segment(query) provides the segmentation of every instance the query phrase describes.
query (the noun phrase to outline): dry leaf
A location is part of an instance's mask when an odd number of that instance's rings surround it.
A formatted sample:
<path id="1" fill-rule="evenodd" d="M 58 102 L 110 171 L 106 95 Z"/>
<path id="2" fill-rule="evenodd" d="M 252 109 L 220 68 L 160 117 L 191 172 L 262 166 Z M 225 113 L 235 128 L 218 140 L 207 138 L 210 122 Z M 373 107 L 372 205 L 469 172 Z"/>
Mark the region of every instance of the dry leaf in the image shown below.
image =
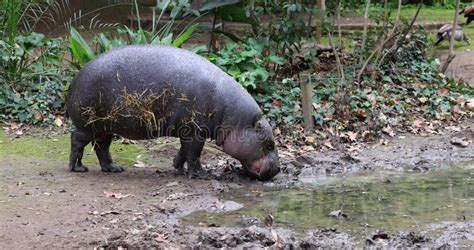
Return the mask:
<path id="1" fill-rule="evenodd" d="M 145 163 L 144 163 L 141 161 L 136 161 L 134 165 L 133 166 L 137 168 L 144 168 L 146 166 Z"/>
<path id="2" fill-rule="evenodd" d="M 168 239 L 168 235 L 166 234 L 159 234 L 153 239 L 157 242 L 160 243 L 164 243 L 168 244 L 169 243 Z"/>
<path id="3" fill-rule="evenodd" d="M 460 127 L 454 126 L 449 126 L 445 128 L 448 130 L 450 130 L 456 132 L 460 132 L 462 129 Z"/>
<path id="4" fill-rule="evenodd" d="M 441 96 L 444 96 L 449 93 L 449 89 L 443 87 L 439 89 L 439 93 L 437 93 Z"/>
<path id="5" fill-rule="evenodd" d="M 278 127 L 273 130 L 274 136 L 277 136 L 281 134 L 281 131 Z"/>
<path id="6" fill-rule="evenodd" d="M 413 126 L 416 128 L 421 128 L 423 123 L 424 123 L 424 120 L 422 119 L 415 119 L 413 122 Z"/>
<path id="7" fill-rule="evenodd" d="M 111 198 L 115 198 L 119 199 L 124 198 L 130 196 L 130 194 L 124 195 L 122 193 L 118 193 L 105 191 L 103 192 L 105 196 Z"/>
<path id="8" fill-rule="evenodd" d="M 471 99 L 466 102 L 466 106 L 469 110 L 474 111 L 474 99 Z"/>
<path id="9" fill-rule="evenodd" d="M 39 111 L 35 109 L 32 111 L 35 121 L 38 121 L 39 122 L 43 120 L 43 114 Z"/>
<path id="10" fill-rule="evenodd" d="M 305 143 L 308 144 L 312 144 L 316 141 L 316 137 L 314 136 L 305 136 L 304 139 Z"/>
<path id="11" fill-rule="evenodd" d="M 459 106 L 460 105 L 455 105 L 453 108 L 453 112 L 460 115 L 464 115 L 467 113 L 462 110 L 461 109 Z"/>
<path id="12" fill-rule="evenodd" d="M 327 139 L 324 143 L 324 147 L 325 146 L 331 149 L 335 149 L 334 148 L 330 141 L 328 140 Z"/>
<path id="13" fill-rule="evenodd" d="M 62 121 L 61 117 L 57 116 L 54 121 L 54 123 L 57 127 L 61 127 L 63 125 L 63 121 Z"/>
<path id="14" fill-rule="evenodd" d="M 355 142 L 357 138 L 358 133 L 357 132 L 353 132 L 349 131 L 348 133 L 347 131 L 348 138 L 349 136 L 350 141 Z"/>
<path id="15" fill-rule="evenodd" d="M 122 138 L 121 144 L 127 144 L 125 145 L 131 144 L 131 141 L 130 140 L 126 138 Z"/>
<path id="16" fill-rule="evenodd" d="M 453 137 L 450 142 L 451 142 L 451 144 L 456 146 L 465 148 L 465 147 L 469 146 L 470 142 L 471 141 L 469 141 L 465 138 Z"/>
<path id="17" fill-rule="evenodd" d="M 390 126 L 388 126 L 384 128 L 383 127 L 382 132 L 383 132 L 387 134 L 391 137 L 394 137 L 395 136 L 395 132 L 393 130 Z"/>
<path id="18" fill-rule="evenodd" d="M 462 95 L 458 97 L 457 100 L 457 104 L 464 105 L 464 104 L 466 101 L 464 96 Z"/>

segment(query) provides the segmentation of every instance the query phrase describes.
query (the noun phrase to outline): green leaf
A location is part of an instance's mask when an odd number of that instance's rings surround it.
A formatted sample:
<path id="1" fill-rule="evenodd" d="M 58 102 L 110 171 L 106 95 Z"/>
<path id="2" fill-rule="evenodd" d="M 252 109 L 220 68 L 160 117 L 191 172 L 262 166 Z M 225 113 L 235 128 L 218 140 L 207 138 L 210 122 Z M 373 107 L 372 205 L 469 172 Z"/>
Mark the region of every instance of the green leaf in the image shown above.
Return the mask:
<path id="1" fill-rule="evenodd" d="M 274 55 L 270 55 L 268 58 L 270 62 L 275 63 L 281 65 L 285 64 L 285 58 L 278 56 Z"/>
<path id="2" fill-rule="evenodd" d="M 90 47 L 87 43 L 77 31 L 74 27 L 71 27 L 70 34 L 69 43 L 70 41 L 70 48 L 74 57 L 79 63 L 81 66 L 88 62 L 89 61 L 95 58 L 95 55 Z"/>
<path id="3" fill-rule="evenodd" d="M 224 6 L 229 5 L 235 4 L 240 2 L 240 0 L 207 0 L 201 7 L 199 10 L 201 12 L 212 10 L 212 9 Z"/>
<path id="4" fill-rule="evenodd" d="M 34 32 L 32 32 L 27 38 L 29 43 L 36 47 L 40 45 L 42 45 L 41 44 L 45 38 L 46 37 L 42 34 Z"/>
<path id="5" fill-rule="evenodd" d="M 257 21 L 253 18 L 246 15 L 245 11 L 242 7 L 235 5 L 228 5 L 218 9 L 215 14 L 217 18 L 218 17 L 225 21 L 234 22 L 246 23 L 251 25 L 255 27 L 255 26 L 259 26 L 258 25 Z"/>
<path id="6" fill-rule="evenodd" d="M 199 25 L 198 23 L 195 23 L 188 28 L 180 35 L 173 41 L 172 46 L 177 47 L 181 46 L 181 45 L 191 37 L 197 29 Z"/>

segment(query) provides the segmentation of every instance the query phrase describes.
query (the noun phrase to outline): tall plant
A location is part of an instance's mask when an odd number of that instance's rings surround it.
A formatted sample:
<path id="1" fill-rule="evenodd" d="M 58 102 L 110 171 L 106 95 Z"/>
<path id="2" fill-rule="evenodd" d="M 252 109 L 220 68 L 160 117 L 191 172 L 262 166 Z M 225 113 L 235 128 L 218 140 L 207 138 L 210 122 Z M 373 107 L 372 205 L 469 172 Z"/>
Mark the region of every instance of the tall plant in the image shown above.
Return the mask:
<path id="1" fill-rule="evenodd" d="M 70 31 L 69 46 L 74 59 L 77 61 L 76 66 L 80 67 L 92 59 L 98 54 L 105 52 L 113 48 L 120 47 L 125 45 L 142 44 L 155 44 L 179 47 L 190 38 L 196 32 L 198 25 L 195 21 L 201 14 L 190 9 L 190 5 L 188 0 L 179 0 L 175 2 L 167 1 L 156 6 L 161 10 L 158 16 L 153 8 L 153 14 L 152 27 L 150 31 L 142 29 L 139 7 L 137 1 L 135 0 L 134 7 L 138 20 L 138 29 L 134 30 L 126 26 L 120 26 L 116 29 L 118 33 L 125 36 L 125 40 L 121 37 L 111 37 L 103 33 L 98 34 L 93 41 L 97 44 L 97 48 L 95 52 L 75 28 L 71 27 Z M 176 20 L 184 18 L 188 18 L 189 22 L 184 22 L 176 26 Z M 170 10 L 170 19 L 165 22 L 164 21 L 164 13 Z M 163 21 L 165 23 L 160 27 L 159 26 Z"/>

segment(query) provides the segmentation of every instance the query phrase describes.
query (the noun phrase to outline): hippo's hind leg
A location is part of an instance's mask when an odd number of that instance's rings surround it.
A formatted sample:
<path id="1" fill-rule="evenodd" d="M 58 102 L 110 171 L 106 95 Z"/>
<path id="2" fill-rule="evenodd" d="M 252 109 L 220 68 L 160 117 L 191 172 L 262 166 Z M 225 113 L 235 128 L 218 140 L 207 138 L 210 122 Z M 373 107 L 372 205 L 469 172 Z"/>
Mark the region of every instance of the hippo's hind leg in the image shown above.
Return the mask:
<path id="1" fill-rule="evenodd" d="M 181 148 L 174 160 L 174 165 L 180 172 L 184 172 L 184 162 L 188 163 L 187 164 L 188 176 L 191 177 L 206 177 L 210 174 L 203 170 L 200 162 L 200 158 L 202 150 L 204 146 L 205 140 L 198 138 L 184 138 L 186 139 L 181 138 Z"/>
<path id="2" fill-rule="evenodd" d="M 71 150 L 70 154 L 69 167 L 71 171 L 76 172 L 87 172 L 88 168 L 82 164 L 82 159 L 85 146 L 91 142 L 94 138 L 93 133 L 77 129 L 74 129 L 71 134 Z"/>
<path id="3" fill-rule="evenodd" d="M 175 157 L 173 161 L 173 165 L 178 172 L 178 174 L 183 175 L 184 173 L 184 164 L 186 161 L 186 157 L 182 145 L 178 153 Z"/>
<path id="4" fill-rule="evenodd" d="M 107 134 L 103 135 L 97 136 L 93 145 L 101 167 L 103 172 L 122 172 L 123 168 L 120 167 L 113 164 L 112 158 L 110 154 L 110 146 L 112 142 L 113 138 L 113 134 Z"/>

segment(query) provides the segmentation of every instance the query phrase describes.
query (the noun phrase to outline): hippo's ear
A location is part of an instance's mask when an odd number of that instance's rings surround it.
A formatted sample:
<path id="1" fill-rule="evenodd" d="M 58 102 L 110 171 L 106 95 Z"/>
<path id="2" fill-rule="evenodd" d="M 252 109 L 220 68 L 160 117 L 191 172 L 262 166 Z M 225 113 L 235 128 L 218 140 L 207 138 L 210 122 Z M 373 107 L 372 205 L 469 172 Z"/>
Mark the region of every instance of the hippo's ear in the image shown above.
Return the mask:
<path id="1" fill-rule="evenodd" d="M 252 127 L 257 129 L 257 130 L 261 128 L 261 124 L 260 120 L 261 120 L 263 116 L 262 115 L 258 115 L 256 116 L 255 116 L 253 121 L 252 123 Z"/>

